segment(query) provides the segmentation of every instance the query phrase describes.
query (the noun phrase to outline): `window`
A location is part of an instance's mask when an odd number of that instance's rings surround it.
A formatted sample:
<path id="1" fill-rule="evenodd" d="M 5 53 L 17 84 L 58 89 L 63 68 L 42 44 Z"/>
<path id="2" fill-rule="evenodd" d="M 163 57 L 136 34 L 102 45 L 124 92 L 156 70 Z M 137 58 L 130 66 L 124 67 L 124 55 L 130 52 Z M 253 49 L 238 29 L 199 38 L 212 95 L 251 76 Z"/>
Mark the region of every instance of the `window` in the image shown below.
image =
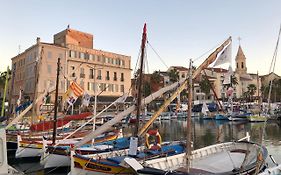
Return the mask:
<path id="1" fill-rule="evenodd" d="M 102 60 L 102 62 L 105 63 L 105 57 L 103 55 Z"/>
<path id="2" fill-rule="evenodd" d="M 96 91 L 96 84 L 95 83 L 91 83 L 91 89 L 92 91 Z"/>
<path id="3" fill-rule="evenodd" d="M 121 65 L 124 66 L 125 66 L 125 61 L 123 60 L 121 60 Z"/>
<path id="4" fill-rule="evenodd" d="M 49 74 L 51 74 L 52 70 L 51 69 L 51 65 L 47 65 L 47 69 Z"/>
<path id="5" fill-rule="evenodd" d="M 88 82 L 87 90 L 90 90 L 90 86 L 91 86 L 90 82 Z"/>
<path id="6" fill-rule="evenodd" d="M 117 81 L 117 72 L 114 72 L 114 81 Z"/>
<path id="7" fill-rule="evenodd" d="M 110 80 L 109 71 L 106 71 L 106 80 Z"/>
<path id="8" fill-rule="evenodd" d="M 102 78 L 101 70 L 98 70 L 97 79 L 101 80 Z"/>
<path id="9" fill-rule="evenodd" d="M 90 74 L 89 75 L 89 79 L 93 79 L 94 77 L 94 70 L 93 69 L 89 69 Z"/>
<path id="10" fill-rule="evenodd" d="M 185 74 L 183 73 L 181 77 L 184 78 L 185 78 Z"/>
<path id="11" fill-rule="evenodd" d="M 97 56 L 97 61 L 100 62 L 100 56 Z"/>
<path id="12" fill-rule="evenodd" d="M 52 52 L 48 51 L 48 58 L 51 59 L 52 57 Z"/>
<path id="13" fill-rule="evenodd" d="M 84 68 L 81 67 L 80 70 L 80 78 L 85 78 Z"/>
<path id="14" fill-rule="evenodd" d="M 79 58 L 84 59 L 85 59 L 85 53 L 81 52 L 80 53 Z"/>
<path id="15" fill-rule="evenodd" d="M 89 56 L 89 60 L 94 61 L 95 61 L 95 55 L 90 54 Z"/>
<path id="16" fill-rule="evenodd" d="M 82 79 L 80 82 L 80 87 L 84 89 L 84 81 Z"/>
<path id="17" fill-rule="evenodd" d="M 244 66 L 244 63 L 242 62 L 241 67 L 243 70 Z"/>
<path id="18" fill-rule="evenodd" d="M 239 68 L 238 65 L 238 63 L 236 64 L 237 68 Z"/>
<path id="19" fill-rule="evenodd" d="M 73 66 L 71 66 L 71 70 L 75 70 L 75 67 Z"/>
<path id="20" fill-rule="evenodd" d="M 123 94 L 124 92 L 124 85 L 120 85 L 120 90 Z"/>
<path id="21" fill-rule="evenodd" d="M 121 73 L 121 80 L 123 83 L 124 79 L 124 73 Z"/>
<path id="22" fill-rule="evenodd" d="M 119 90 L 119 85 L 117 83 L 115 86 L 115 92 L 118 92 Z"/>

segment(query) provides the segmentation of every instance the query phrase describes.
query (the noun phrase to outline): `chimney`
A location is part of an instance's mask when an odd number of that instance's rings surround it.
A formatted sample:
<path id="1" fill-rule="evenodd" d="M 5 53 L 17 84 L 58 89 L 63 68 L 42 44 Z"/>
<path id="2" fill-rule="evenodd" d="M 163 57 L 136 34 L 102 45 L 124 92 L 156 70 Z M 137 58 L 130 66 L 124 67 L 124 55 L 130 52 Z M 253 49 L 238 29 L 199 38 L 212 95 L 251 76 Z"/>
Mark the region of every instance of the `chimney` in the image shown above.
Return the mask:
<path id="1" fill-rule="evenodd" d="M 40 42 L 40 37 L 37 37 L 36 42 L 36 44 L 39 44 Z"/>

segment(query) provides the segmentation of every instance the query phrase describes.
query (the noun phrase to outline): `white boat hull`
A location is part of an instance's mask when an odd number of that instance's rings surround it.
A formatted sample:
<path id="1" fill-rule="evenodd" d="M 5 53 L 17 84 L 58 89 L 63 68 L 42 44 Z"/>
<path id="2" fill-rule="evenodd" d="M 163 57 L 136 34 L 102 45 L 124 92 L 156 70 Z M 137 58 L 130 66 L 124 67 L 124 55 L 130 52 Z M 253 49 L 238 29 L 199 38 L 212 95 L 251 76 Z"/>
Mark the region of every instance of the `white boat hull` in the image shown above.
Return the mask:
<path id="1" fill-rule="evenodd" d="M 52 168 L 57 167 L 66 167 L 71 165 L 71 161 L 70 156 L 61 155 L 57 154 L 48 154 L 47 158 L 46 156 L 46 161 L 44 161 L 44 169 Z"/>
<path id="2" fill-rule="evenodd" d="M 35 148 L 31 148 L 25 147 L 26 148 L 20 147 L 18 147 L 17 151 L 16 149 L 16 153 L 15 157 L 17 158 L 21 158 L 36 157 L 40 157 L 41 155 L 42 149 Z"/>

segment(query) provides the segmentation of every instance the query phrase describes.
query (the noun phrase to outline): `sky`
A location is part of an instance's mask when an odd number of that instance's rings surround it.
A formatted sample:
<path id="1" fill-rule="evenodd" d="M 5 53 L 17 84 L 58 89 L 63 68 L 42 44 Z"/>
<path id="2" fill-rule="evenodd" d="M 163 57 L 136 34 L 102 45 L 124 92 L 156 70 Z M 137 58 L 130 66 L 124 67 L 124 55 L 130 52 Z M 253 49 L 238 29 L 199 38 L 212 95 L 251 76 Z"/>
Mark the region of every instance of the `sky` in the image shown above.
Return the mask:
<path id="1" fill-rule="evenodd" d="M 156 70 L 167 70 L 167 66 L 183 66 L 188 67 L 190 59 L 196 60 L 193 65 L 197 66 L 206 59 L 211 50 L 218 46 L 231 35 L 232 37 L 232 54 L 233 66 L 239 43 L 238 38 L 241 38 L 240 44 L 247 59 L 247 68 L 249 73 L 254 73 L 258 71 L 261 75 L 269 73 L 270 64 L 276 44 L 281 20 L 281 0 L 144 0 L 140 1 L 124 0 L 58 0 L 39 1 L 35 0 L 8 0 L 0 2 L 0 71 L 6 70 L 7 66 L 11 66 L 11 58 L 28 48 L 36 42 L 36 38 L 40 37 L 43 42 L 53 42 L 53 35 L 65 29 L 69 24 L 71 28 L 93 34 L 94 38 L 94 48 L 131 56 L 131 68 L 134 69 L 139 55 L 143 25 L 147 22 L 147 29 L 149 45 L 147 45 L 147 61 L 146 72 L 152 72 Z M 280 55 L 277 59 L 275 73 L 281 76 Z"/>

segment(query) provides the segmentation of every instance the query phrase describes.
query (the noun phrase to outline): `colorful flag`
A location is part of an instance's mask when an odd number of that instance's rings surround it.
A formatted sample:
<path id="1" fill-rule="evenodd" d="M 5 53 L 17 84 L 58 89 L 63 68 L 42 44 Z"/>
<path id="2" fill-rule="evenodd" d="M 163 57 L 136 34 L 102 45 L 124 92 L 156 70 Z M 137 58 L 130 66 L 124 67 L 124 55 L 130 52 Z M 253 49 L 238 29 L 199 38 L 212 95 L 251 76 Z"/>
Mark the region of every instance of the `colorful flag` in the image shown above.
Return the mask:
<path id="1" fill-rule="evenodd" d="M 73 105 L 79 96 L 82 96 L 84 91 L 76 82 L 71 82 L 69 89 L 68 89 L 64 95 L 64 101 L 68 102 L 70 104 L 68 105 Z"/>
<path id="2" fill-rule="evenodd" d="M 213 66 L 213 67 L 221 65 L 227 63 L 231 63 L 232 46 L 231 42 L 229 45 L 225 47 L 225 48 L 221 53 L 216 60 L 216 61 Z"/>

